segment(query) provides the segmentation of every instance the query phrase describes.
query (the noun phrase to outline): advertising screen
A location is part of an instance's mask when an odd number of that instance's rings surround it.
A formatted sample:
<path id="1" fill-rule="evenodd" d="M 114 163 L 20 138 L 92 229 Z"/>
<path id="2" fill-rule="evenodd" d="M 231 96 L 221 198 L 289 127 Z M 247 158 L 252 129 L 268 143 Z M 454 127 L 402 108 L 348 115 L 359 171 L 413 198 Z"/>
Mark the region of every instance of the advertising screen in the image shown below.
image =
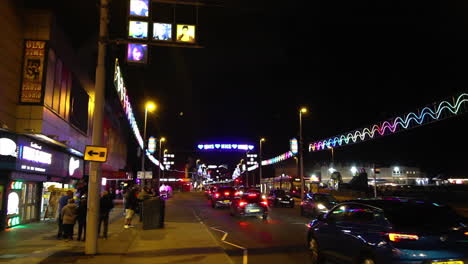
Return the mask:
<path id="1" fill-rule="evenodd" d="M 156 40 L 160 40 L 171 41 L 172 39 L 172 24 L 162 23 L 154 23 L 153 26 L 153 39 Z"/>
<path id="2" fill-rule="evenodd" d="M 148 17 L 149 13 L 149 0 L 130 0 L 130 15 L 133 16 Z"/>
<path id="3" fill-rule="evenodd" d="M 46 49 L 46 41 L 40 41 L 26 40 L 25 43 L 22 84 L 20 98 L 21 103 L 42 103 L 43 77 L 45 63 L 44 61 Z"/>
<path id="4" fill-rule="evenodd" d="M 128 36 L 129 38 L 140 39 L 147 39 L 148 35 L 148 22 L 138 21 L 129 21 L 129 32 Z"/>
<path id="5" fill-rule="evenodd" d="M 177 41 L 182 42 L 194 43 L 195 41 L 195 26 L 193 25 L 188 25 L 178 24 L 177 27 Z"/>
<path id="6" fill-rule="evenodd" d="M 127 55 L 127 60 L 128 62 L 141 63 L 146 63 L 147 61 L 148 53 L 148 49 L 147 45 L 143 44 L 128 44 Z"/>

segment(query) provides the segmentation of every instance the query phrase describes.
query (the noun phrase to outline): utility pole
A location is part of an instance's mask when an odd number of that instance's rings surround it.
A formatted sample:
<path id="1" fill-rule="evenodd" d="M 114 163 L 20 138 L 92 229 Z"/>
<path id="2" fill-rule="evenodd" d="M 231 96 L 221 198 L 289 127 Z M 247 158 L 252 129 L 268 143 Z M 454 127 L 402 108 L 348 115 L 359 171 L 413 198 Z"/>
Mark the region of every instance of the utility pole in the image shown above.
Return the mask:
<path id="1" fill-rule="evenodd" d="M 98 46 L 98 56 L 96 70 L 95 93 L 95 102 L 93 120 L 93 125 L 92 144 L 96 146 L 101 146 L 102 144 L 103 125 L 105 86 L 105 66 L 106 46 L 108 15 L 108 5 L 110 0 L 101 0 L 100 7 L 100 24 Z M 85 254 L 89 255 L 93 255 L 97 253 L 98 221 L 100 202 L 100 189 L 102 172 L 101 169 L 101 164 L 98 162 L 91 162 L 88 185 L 87 224 L 86 233 Z"/>

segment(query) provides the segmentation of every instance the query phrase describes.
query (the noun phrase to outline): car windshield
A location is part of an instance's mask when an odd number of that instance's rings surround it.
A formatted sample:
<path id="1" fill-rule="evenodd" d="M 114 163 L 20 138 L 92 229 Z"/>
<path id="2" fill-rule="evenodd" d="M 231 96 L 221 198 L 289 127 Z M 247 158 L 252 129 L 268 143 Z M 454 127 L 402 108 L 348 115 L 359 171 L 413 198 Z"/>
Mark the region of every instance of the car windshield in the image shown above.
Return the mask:
<path id="1" fill-rule="evenodd" d="M 277 195 L 281 196 L 286 195 L 286 192 L 283 190 L 276 190 L 275 189 L 274 194 Z"/>
<path id="2" fill-rule="evenodd" d="M 337 202 L 337 201 L 333 196 L 329 195 L 323 195 L 315 194 L 314 197 L 315 201 L 319 202 L 328 203 L 333 202 Z"/>
<path id="3" fill-rule="evenodd" d="M 413 204 L 396 204 L 392 206 L 388 206 L 384 209 L 384 213 L 387 218 L 395 227 L 399 228 L 408 229 L 408 228 L 415 229 L 421 228 L 428 229 L 444 229 L 452 227 L 458 227 L 461 223 L 466 222 L 463 218 L 447 206 L 440 206 L 437 204 L 419 203 L 417 202 Z"/>

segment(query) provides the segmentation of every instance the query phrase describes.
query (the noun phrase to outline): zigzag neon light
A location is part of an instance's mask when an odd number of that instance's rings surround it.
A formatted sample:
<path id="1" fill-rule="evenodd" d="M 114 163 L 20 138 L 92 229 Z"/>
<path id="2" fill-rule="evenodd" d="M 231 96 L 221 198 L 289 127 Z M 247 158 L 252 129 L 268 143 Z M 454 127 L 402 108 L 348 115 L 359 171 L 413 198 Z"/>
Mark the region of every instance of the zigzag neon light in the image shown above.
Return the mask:
<path id="1" fill-rule="evenodd" d="M 289 151 L 273 158 L 267 160 L 263 160 L 261 163 L 262 167 L 263 166 L 274 164 L 285 160 L 290 158 L 294 156 L 293 152 L 291 151 Z"/>
<path id="2" fill-rule="evenodd" d="M 359 141 L 363 141 L 387 134 L 392 134 L 401 130 L 409 129 L 410 125 L 419 126 L 423 124 L 444 119 L 449 116 L 442 116 L 442 114 L 446 114 L 450 116 L 457 115 L 467 109 L 461 109 L 462 105 L 468 102 L 468 93 L 463 93 L 456 99 L 453 105 L 447 101 L 441 101 L 434 110 L 429 107 L 425 107 L 419 111 L 419 115 L 413 112 L 410 113 L 402 117 L 397 117 L 392 120 L 394 121 L 385 121 L 379 124 L 381 125 L 375 124 L 369 127 L 359 129 L 349 133 L 340 135 L 320 141 L 314 142 L 309 144 L 309 151 L 311 152 L 323 150 L 329 147 L 337 147 L 358 142 Z"/>

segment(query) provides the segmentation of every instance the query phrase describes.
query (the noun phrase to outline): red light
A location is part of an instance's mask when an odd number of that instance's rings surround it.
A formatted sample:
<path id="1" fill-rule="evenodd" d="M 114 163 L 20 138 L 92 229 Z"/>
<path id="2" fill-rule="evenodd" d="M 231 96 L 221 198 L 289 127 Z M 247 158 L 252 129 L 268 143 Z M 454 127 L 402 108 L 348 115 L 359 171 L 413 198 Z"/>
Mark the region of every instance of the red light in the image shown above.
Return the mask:
<path id="1" fill-rule="evenodd" d="M 221 197 L 220 196 L 220 193 L 216 193 L 215 196 L 217 198 Z"/>
<path id="2" fill-rule="evenodd" d="M 300 205 L 304 205 L 304 204 L 303 200 L 300 204 Z"/>
<path id="3" fill-rule="evenodd" d="M 268 202 L 266 201 L 262 201 L 261 204 L 265 206 L 268 206 Z"/>
<path id="4" fill-rule="evenodd" d="M 240 201 L 239 204 L 240 207 L 243 207 L 247 205 L 247 202 L 243 201 Z"/>
<path id="5" fill-rule="evenodd" d="M 248 194 L 248 197 L 255 197 L 259 195 L 255 193 L 250 193 L 252 194 Z"/>
<path id="6" fill-rule="evenodd" d="M 403 240 L 418 240 L 419 238 L 419 236 L 410 234 L 390 233 L 388 233 L 388 238 L 389 236 L 390 241 L 395 242 L 399 242 Z"/>
<path id="7" fill-rule="evenodd" d="M 224 192 L 225 197 L 226 196 L 229 196 L 230 194 L 230 192 Z"/>

